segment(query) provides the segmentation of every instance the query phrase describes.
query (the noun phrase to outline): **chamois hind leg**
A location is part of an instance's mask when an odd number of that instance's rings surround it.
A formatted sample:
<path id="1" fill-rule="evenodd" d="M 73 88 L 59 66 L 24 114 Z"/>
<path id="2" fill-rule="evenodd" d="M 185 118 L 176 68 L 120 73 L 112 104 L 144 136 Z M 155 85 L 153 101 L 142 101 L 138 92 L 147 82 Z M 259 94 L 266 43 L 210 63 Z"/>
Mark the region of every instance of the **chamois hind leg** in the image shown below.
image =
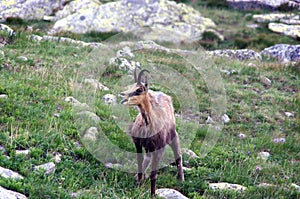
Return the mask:
<path id="1" fill-rule="evenodd" d="M 177 165 L 178 172 L 177 176 L 178 180 L 183 181 L 184 181 L 184 175 L 182 167 L 182 157 L 180 148 L 179 139 L 178 135 L 176 135 L 172 141 L 172 143 L 170 143 L 170 145 L 173 151 L 175 159 L 176 167 Z"/>
<path id="2" fill-rule="evenodd" d="M 160 149 L 151 153 L 152 154 L 151 157 L 151 173 L 150 177 L 151 183 L 151 196 L 154 196 L 155 194 L 156 187 L 157 171 L 159 163 L 161 160 L 163 155 L 164 149 L 163 147 L 162 149 Z"/>

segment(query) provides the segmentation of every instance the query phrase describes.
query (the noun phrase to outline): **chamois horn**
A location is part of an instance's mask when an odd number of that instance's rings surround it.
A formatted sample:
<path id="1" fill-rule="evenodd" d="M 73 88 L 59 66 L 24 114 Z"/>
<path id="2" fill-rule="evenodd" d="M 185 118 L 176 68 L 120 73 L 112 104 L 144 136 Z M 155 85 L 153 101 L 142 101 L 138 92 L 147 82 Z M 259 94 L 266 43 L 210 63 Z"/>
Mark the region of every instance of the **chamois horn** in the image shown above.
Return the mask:
<path id="1" fill-rule="evenodd" d="M 144 70 L 141 70 L 138 76 L 137 83 L 137 84 L 141 84 L 141 78 L 144 72 L 146 72 L 151 73 L 146 69 L 142 69 Z"/>

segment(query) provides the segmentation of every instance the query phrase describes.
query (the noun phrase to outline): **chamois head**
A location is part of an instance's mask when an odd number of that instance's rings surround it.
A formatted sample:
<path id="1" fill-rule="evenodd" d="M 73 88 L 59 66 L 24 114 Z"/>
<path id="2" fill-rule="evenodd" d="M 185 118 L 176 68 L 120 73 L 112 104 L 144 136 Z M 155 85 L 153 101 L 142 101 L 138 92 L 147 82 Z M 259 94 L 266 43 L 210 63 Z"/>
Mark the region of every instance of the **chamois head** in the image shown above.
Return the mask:
<path id="1" fill-rule="evenodd" d="M 148 90 L 148 85 L 147 76 L 144 77 L 144 82 L 142 82 L 142 77 L 144 73 L 145 72 L 149 72 L 149 71 L 145 69 L 141 70 L 139 74 L 137 76 L 137 72 L 135 67 L 134 74 L 134 78 L 135 82 L 134 84 L 127 87 L 127 90 L 119 94 L 123 99 L 121 102 L 121 104 L 125 104 L 133 106 L 137 105 L 137 106 L 141 104 L 146 97 Z"/>

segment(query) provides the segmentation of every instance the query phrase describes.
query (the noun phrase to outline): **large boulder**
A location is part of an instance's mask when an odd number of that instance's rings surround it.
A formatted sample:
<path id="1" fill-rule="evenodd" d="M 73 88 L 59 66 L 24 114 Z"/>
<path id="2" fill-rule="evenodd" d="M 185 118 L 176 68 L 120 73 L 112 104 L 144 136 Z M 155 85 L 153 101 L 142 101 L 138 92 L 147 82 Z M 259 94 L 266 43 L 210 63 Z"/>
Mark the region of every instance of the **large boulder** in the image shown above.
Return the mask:
<path id="1" fill-rule="evenodd" d="M 216 32 L 213 28 L 216 27 L 215 23 L 210 19 L 202 17 L 200 13 L 187 5 L 165 0 L 122 0 L 99 5 L 92 0 L 84 0 L 84 4 L 79 1 L 75 1 L 65 6 L 63 10 L 58 12 L 56 17 L 60 18 L 55 24 L 52 31 L 53 32 L 67 31 L 75 33 L 88 33 L 92 31 L 101 32 L 133 32 L 139 35 L 144 39 L 177 42 L 185 41 L 186 42 L 201 39 L 202 34 L 207 31 L 212 32 Z M 217 33 L 216 36 L 220 37 Z"/>
<path id="2" fill-rule="evenodd" d="M 273 13 L 269 14 L 263 14 L 253 15 L 253 19 L 259 22 L 269 23 L 268 26 L 269 29 L 274 32 L 285 35 L 295 38 L 299 38 L 300 36 L 300 15 L 298 15 L 291 13 L 288 14 L 284 13 Z"/>
<path id="3" fill-rule="evenodd" d="M 261 53 L 262 54 L 275 58 L 279 59 L 282 62 L 300 61 L 300 45 L 294 45 L 282 44 L 278 44 L 264 49 Z"/>
<path id="4" fill-rule="evenodd" d="M 11 18 L 32 19 L 43 19 L 44 16 L 53 14 L 57 10 L 61 8 L 64 3 L 69 0 L 9 0 L 11 1 L 6 0 L 2 0 L 1 2 L 0 0 L 0 20 L 4 22 L 7 18 Z"/>
<path id="5" fill-rule="evenodd" d="M 264 9 L 275 10 L 279 8 L 281 6 L 285 5 L 292 8 L 300 8 L 300 4 L 299 0 L 226 0 L 228 4 L 232 7 L 236 9 L 243 10 L 251 10 Z"/>

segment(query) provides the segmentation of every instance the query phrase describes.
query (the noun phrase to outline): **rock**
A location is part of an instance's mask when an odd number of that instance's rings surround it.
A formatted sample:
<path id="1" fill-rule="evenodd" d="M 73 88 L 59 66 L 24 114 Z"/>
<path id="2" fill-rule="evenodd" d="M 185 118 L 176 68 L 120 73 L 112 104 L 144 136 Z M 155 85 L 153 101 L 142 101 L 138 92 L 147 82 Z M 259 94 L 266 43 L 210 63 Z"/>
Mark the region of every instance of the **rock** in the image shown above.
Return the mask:
<path id="1" fill-rule="evenodd" d="M 234 50 L 226 49 L 224 50 L 220 50 L 208 51 L 208 54 L 211 55 L 216 56 L 225 57 L 233 59 L 237 59 L 241 61 L 246 60 L 260 60 L 262 59 L 260 54 L 252 50 L 245 49 L 239 50 Z"/>
<path id="2" fill-rule="evenodd" d="M 288 117 L 294 117 L 294 114 L 290 112 L 284 112 L 285 116 Z"/>
<path id="3" fill-rule="evenodd" d="M 172 189 L 164 188 L 160 188 L 162 189 L 158 189 L 157 188 L 156 193 L 158 196 L 159 197 L 166 199 L 188 199 L 188 198 L 176 190 Z"/>
<path id="4" fill-rule="evenodd" d="M 91 127 L 85 131 L 82 137 L 82 138 L 84 141 L 88 141 L 91 142 L 89 141 L 95 142 L 97 140 L 98 136 L 99 132 L 98 134 L 98 129 L 95 127 Z"/>
<path id="5" fill-rule="evenodd" d="M 210 19 L 202 17 L 198 11 L 184 4 L 178 4 L 173 1 L 161 0 L 143 0 L 139 1 L 135 0 L 122 0 L 114 2 L 110 2 L 105 4 L 99 4 L 92 0 L 85 0 L 83 4 L 79 1 L 73 1 L 75 2 L 64 7 L 64 11 L 57 13 L 56 17 L 60 19 L 54 24 L 53 31 L 54 33 L 62 31 L 66 31 L 81 34 L 93 31 L 100 32 L 132 32 L 140 36 L 145 40 L 154 40 L 175 42 L 178 43 L 182 41 L 191 42 L 201 39 L 203 33 L 216 27 L 215 23 Z M 141 27 L 147 27 L 142 30 Z"/>
<path id="6" fill-rule="evenodd" d="M 116 58 L 111 58 L 109 62 L 110 65 L 116 66 L 121 70 L 127 70 L 134 71 L 134 70 L 137 66 L 138 68 L 141 67 L 140 63 L 138 62 L 132 61 L 134 60 L 129 60 L 125 58 L 119 57 L 114 57 Z"/>
<path id="7" fill-rule="evenodd" d="M 42 37 L 38 35 L 33 34 L 28 37 L 34 41 L 38 42 L 42 41 L 43 37 Z"/>
<path id="8" fill-rule="evenodd" d="M 89 106 L 85 103 L 82 103 L 78 101 L 78 100 L 71 96 L 67 97 L 63 100 L 66 102 L 68 102 L 72 104 L 73 106 L 78 107 L 87 107 Z"/>
<path id="9" fill-rule="evenodd" d="M 20 60 L 23 61 L 28 61 L 28 58 L 24 56 L 20 56 L 16 58 Z"/>
<path id="10" fill-rule="evenodd" d="M 41 169 L 45 171 L 45 174 L 49 174 L 55 171 L 56 167 L 56 165 L 52 162 L 48 162 L 50 163 L 47 163 L 40 165 L 34 167 L 34 170 L 39 170 Z"/>
<path id="11" fill-rule="evenodd" d="M 53 116 L 56 117 L 60 117 L 60 114 L 58 113 L 54 113 Z"/>
<path id="12" fill-rule="evenodd" d="M 115 169 L 119 169 L 123 167 L 122 165 L 117 163 L 118 164 L 109 163 L 107 163 L 105 164 L 106 168 Z"/>
<path id="13" fill-rule="evenodd" d="M 1 186 L 0 187 L 0 199 L 26 199 L 28 198 L 24 195 L 17 192 L 6 189 Z"/>
<path id="14" fill-rule="evenodd" d="M 292 182 L 291 187 L 295 189 L 299 192 L 300 192 L 300 186 L 294 183 L 293 184 Z"/>
<path id="15" fill-rule="evenodd" d="M 237 74 L 238 72 L 235 70 L 232 69 L 228 70 L 221 70 L 219 71 L 227 75 Z"/>
<path id="16" fill-rule="evenodd" d="M 112 94 L 107 94 L 103 96 L 102 99 L 105 103 L 105 104 L 109 105 L 112 104 L 116 104 L 116 96 Z"/>
<path id="17" fill-rule="evenodd" d="M 61 160 L 62 154 L 59 153 L 55 154 L 55 155 L 52 159 L 53 161 L 57 163 L 61 162 Z"/>
<path id="18" fill-rule="evenodd" d="M 16 150 L 16 155 L 20 155 L 20 154 L 24 155 L 28 155 L 30 152 L 30 150 Z"/>
<path id="19" fill-rule="evenodd" d="M 228 123 L 230 120 L 229 116 L 226 114 L 225 114 L 221 116 L 221 119 L 223 123 Z"/>
<path id="20" fill-rule="evenodd" d="M 300 6 L 300 2 L 293 0 L 226 0 L 227 3 L 233 8 L 240 10 L 255 10 L 260 9 L 264 10 L 266 9 L 271 10 L 275 10 L 277 9 L 284 4 L 290 6 L 292 9 L 292 7 L 299 8 Z"/>
<path id="21" fill-rule="evenodd" d="M 280 23 L 269 23 L 268 26 L 269 29 L 274 32 L 282 34 L 293 37 L 294 38 L 300 38 L 300 25 L 291 25 Z"/>
<path id="22" fill-rule="evenodd" d="M 4 168 L 0 166 L 0 176 L 4 178 L 20 179 L 23 179 L 23 176 L 9 169 Z"/>
<path id="23" fill-rule="evenodd" d="M 8 97 L 8 95 L 4 94 L 0 94 L 0 99 L 7 99 Z"/>
<path id="24" fill-rule="evenodd" d="M 256 29 L 260 27 L 258 24 L 248 24 L 245 26 L 252 29 Z"/>
<path id="25" fill-rule="evenodd" d="M 8 26 L 4 24 L 0 24 L 0 30 L 1 32 L 5 32 L 9 35 L 7 36 L 12 36 L 16 34 L 14 30 Z M 0 11 L 1 9 L 1 2 L 0 4 Z M 0 18 L 1 16 L 1 11 L 0 13 Z"/>
<path id="26" fill-rule="evenodd" d="M 209 188 L 213 189 L 214 190 L 218 189 L 223 190 L 229 190 L 240 191 L 242 192 L 246 190 L 247 188 L 244 186 L 238 184 L 234 184 L 222 182 L 218 183 L 209 183 Z"/>
<path id="27" fill-rule="evenodd" d="M 261 79 L 261 82 L 267 86 L 271 86 L 272 81 L 268 78 L 264 76 L 263 76 L 259 79 Z"/>
<path id="28" fill-rule="evenodd" d="M 213 118 L 209 116 L 208 116 L 205 122 L 207 124 L 213 124 L 214 122 Z"/>
<path id="29" fill-rule="evenodd" d="M 56 1 L 50 0 L 18 0 L 16 1 L 1 1 L 0 6 L 0 20 L 5 20 L 8 18 L 19 18 L 28 20 L 31 19 L 42 19 L 46 15 L 50 15 L 54 13 L 54 11 L 60 9 L 64 3 L 68 1 L 69 0 L 60 0 Z"/>
<path id="30" fill-rule="evenodd" d="M 132 52 L 130 48 L 128 46 L 124 47 L 121 51 L 120 49 L 117 53 L 117 57 L 130 58 L 134 58 L 135 56 Z"/>
<path id="31" fill-rule="evenodd" d="M 241 133 L 237 135 L 239 136 L 238 137 L 242 139 L 245 139 L 247 136 L 245 134 Z"/>
<path id="32" fill-rule="evenodd" d="M 200 157 L 194 152 L 193 151 L 186 148 L 184 148 L 183 150 L 182 148 L 182 153 L 185 154 L 190 158 L 195 159 Z"/>
<path id="33" fill-rule="evenodd" d="M 270 153 L 268 152 L 259 152 L 258 155 L 258 157 L 264 160 L 266 160 L 270 157 Z"/>
<path id="34" fill-rule="evenodd" d="M 85 79 L 84 82 L 86 84 L 88 84 L 92 87 L 97 90 L 99 89 L 100 90 L 108 91 L 109 89 L 109 88 L 100 83 L 98 80 L 94 79 Z"/>
<path id="35" fill-rule="evenodd" d="M 279 59 L 282 62 L 287 62 L 300 61 L 300 45 L 279 44 L 278 44 L 264 49 L 261 53 L 261 54 L 269 56 L 275 58 Z"/>
<path id="36" fill-rule="evenodd" d="M 267 14 L 261 14 L 253 15 L 252 19 L 258 22 L 265 22 L 263 23 L 270 22 L 282 22 L 288 24 L 294 25 L 298 24 L 299 26 L 300 22 L 299 15 L 296 15 L 292 13 L 287 13 L 289 14 L 283 13 L 271 13 Z"/>

